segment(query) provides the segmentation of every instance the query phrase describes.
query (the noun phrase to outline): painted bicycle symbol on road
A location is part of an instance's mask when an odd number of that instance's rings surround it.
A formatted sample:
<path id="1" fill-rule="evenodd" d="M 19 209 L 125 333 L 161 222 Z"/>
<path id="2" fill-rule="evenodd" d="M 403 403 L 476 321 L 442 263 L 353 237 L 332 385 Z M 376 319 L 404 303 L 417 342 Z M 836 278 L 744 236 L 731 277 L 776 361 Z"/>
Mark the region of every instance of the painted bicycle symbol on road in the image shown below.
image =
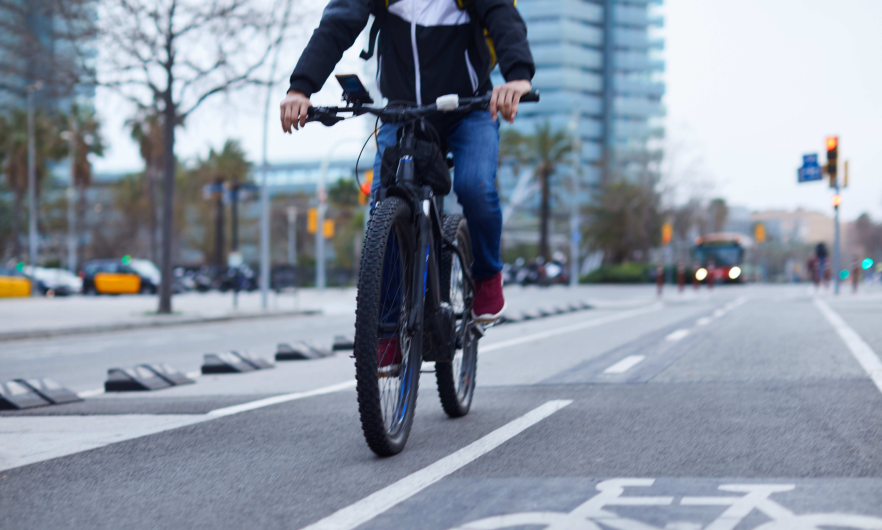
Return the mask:
<path id="1" fill-rule="evenodd" d="M 718 487 L 720 491 L 739 495 L 698 497 L 685 496 L 680 499 L 679 506 L 727 506 L 724 512 L 706 527 L 691 522 L 673 523 L 667 525 L 666 529 L 693 530 L 733 530 L 745 518 L 755 510 L 772 520 L 758 526 L 753 530 L 814 530 L 826 527 L 849 528 L 859 530 L 882 530 L 882 518 L 838 513 L 818 513 L 798 515 L 771 499 L 772 494 L 790 491 L 796 487 L 792 484 L 725 484 Z M 634 519 L 622 517 L 604 508 L 618 506 L 672 506 L 676 497 L 666 496 L 623 496 L 625 487 L 648 487 L 654 485 L 655 479 L 619 479 L 603 480 L 596 487 L 599 493 L 569 513 L 538 511 L 509 514 L 485 518 L 452 528 L 449 530 L 493 530 L 529 526 L 541 527 L 545 530 L 664 530 Z"/>

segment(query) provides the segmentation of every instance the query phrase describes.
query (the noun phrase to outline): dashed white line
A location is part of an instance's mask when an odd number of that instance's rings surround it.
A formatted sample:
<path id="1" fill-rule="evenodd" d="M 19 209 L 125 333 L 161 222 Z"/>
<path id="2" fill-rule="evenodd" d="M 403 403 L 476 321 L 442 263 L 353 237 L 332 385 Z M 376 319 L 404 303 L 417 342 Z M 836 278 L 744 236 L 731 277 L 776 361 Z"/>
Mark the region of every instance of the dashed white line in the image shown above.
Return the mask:
<path id="1" fill-rule="evenodd" d="M 511 439 L 522 432 L 570 404 L 571 400 L 550 401 L 494 431 L 469 445 L 438 461 L 306 527 L 301 530 L 352 530 L 406 500 Z"/>
<path id="2" fill-rule="evenodd" d="M 708 324 L 712 322 L 714 318 L 708 317 L 702 317 L 696 321 L 696 325 L 699 326 L 703 326 Z"/>
<path id="3" fill-rule="evenodd" d="M 620 374 L 627 371 L 645 359 L 645 356 L 641 355 L 631 355 L 614 364 L 606 369 L 603 373 L 610 374 Z"/>
<path id="4" fill-rule="evenodd" d="M 85 391 L 80 392 L 77 394 L 80 398 L 84 398 L 93 397 L 102 394 L 105 392 L 103 388 L 98 388 L 100 389 L 96 389 Z"/>
<path id="5" fill-rule="evenodd" d="M 690 329 L 679 329 L 667 335 L 665 338 L 670 341 L 676 341 L 680 340 L 684 338 L 690 334 Z"/>
<path id="6" fill-rule="evenodd" d="M 826 319 L 834 328 L 859 363 L 868 374 L 881 393 L 882 391 L 882 362 L 877 355 L 867 343 L 861 338 L 859 334 L 855 331 L 821 299 L 816 298 L 814 302 Z"/>
<path id="7" fill-rule="evenodd" d="M 713 313 L 713 317 L 716 318 L 722 317 L 727 311 L 723 309 L 718 309 Z"/>
<path id="8" fill-rule="evenodd" d="M 662 309 L 664 306 L 661 304 L 654 304 L 639 309 L 628 311 L 572 325 L 566 326 L 503 341 L 485 346 L 479 346 L 479 354 L 538 340 L 562 334 L 581 330 L 629 318 Z"/>

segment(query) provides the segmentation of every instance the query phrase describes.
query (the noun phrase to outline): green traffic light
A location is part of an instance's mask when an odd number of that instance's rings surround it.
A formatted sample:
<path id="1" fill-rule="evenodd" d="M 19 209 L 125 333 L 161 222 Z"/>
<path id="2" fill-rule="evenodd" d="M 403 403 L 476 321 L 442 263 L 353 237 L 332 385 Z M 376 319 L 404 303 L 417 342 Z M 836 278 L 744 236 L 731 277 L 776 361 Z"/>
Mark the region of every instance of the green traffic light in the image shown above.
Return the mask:
<path id="1" fill-rule="evenodd" d="M 863 260 L 862 264 L 862 268 L 865 270 L 869 269 L 873 266 L 874 262 L 871 258 L 867 258 Z"/>
<path id="2" fill-rule="evenodd" d="M 15 265 L 15 267 L 16 271 L 21 272 L 23 272 L 24 267 L 24 263 L 22 262 L 20 262 Z"/>
<path id="3" fill-rule="evenodd" d="M 132 257 L 129 255 L 124 255 L 122 259 L 122 263 L 126 265 L 130 264 L 132 260 Z"/>
<path id="4" fill-rule="evenodd" d="M 847 270 L 842 270 L 840 273 L 840 279 L 843 280 L 847 279 L 849 276 L 849 271 Z"/>

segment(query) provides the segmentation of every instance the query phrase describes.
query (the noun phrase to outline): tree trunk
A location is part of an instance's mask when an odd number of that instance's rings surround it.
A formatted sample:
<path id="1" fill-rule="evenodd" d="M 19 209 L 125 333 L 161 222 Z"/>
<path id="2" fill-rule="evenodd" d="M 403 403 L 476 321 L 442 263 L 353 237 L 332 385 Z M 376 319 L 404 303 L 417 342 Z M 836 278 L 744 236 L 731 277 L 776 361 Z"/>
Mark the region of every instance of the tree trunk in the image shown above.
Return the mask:
<path id="1" fill-rule="evenodd" d="M 172 97 L 173 77 L 169 70 L 167 89 L 162 96 L 165 104 L 164 115 L 164 165 L 163 188 L 162 221 L 162 259 L 161 270 L 162 278 L 160 288 L 158 314 L 170 314 L 172 310 L 172 285 L 174 280 L 172 259 L 174 224 L 174 210 L 173 206 L 175 171 L 174 143 L 175 139 L 176 109 Z"/>
<path id="2" fill-rule="evenodd" d="M 222 192 L 218 194 L 216 203 L 215 222 L 215 256 L 214 261 L 219 270 L 223 269 L 224 261 L 224 215 L 223 194 Z M 222 182 L 220 179 L 215 179 L 215 186 L 220 189 Z"/>
<path id="3" fill-rule="evenodd" d="M 76 185 L 77 194 L 76 217 L 76 227 L 77 233 L 75 234 L 77 245 L 76 245 L 78 254 L 77 259 L 77 263 L 81 265 L 84 263 L 85 254 L 84 250 L 82 234 L 85 233 L 86 227 L 84 223 L 86 208 L 85 186 L 81 184 Z"/>
<path id="4" fill-rule="evenodd" d="M 13 239 L 12 242 L 12 254 L 16 261 L 20 260 L 21 249 L 20 240 L 22 205 L 23 196 L 17 189 L 14 193 L 13 209 L 12 228 Z"/>
<path id="5" fill-rule="evenodd" d="M 150 161 L 148 165 L 146 172 L 148 188 L 148 203 L 149 213 L 148 218 L 149 244 L 151 260 L 155 263 L 159 262 L 159 253 L 157 233 L 157 215 L 156 184 L 157 178 L 161 170 L 155 163 L 155 161 Z"/>
<path id="6" fill-rule="evenodd" d="M 540 234 L 539 253 L 547 263 L 549 260 L 549 242 L 548 244 L 550 211 L 549 184 L 550 176 L 545 169 L 540 173 L 541 185 L 541 197 L 540 220 Z"/>

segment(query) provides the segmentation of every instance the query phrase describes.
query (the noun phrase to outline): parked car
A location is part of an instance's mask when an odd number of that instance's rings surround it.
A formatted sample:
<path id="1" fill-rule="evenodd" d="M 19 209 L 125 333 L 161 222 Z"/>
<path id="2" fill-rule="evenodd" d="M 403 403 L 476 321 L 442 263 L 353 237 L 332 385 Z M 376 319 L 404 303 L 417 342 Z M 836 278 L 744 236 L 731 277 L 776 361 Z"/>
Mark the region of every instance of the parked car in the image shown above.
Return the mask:
<path id="1" fill-rule="evenodd" d="M 31 290 L 31 281 L 21 272 L 13 268 L 0 267 L 0 298 L 13 297 L 26 297 L 30 296 Z"/>
<path id="2" fill-rule="evenodd" d="M 83 281 L 80 277 L 66 270 L 57 268 L 33 267 L 25 266 L 24 272 L 32 281 L 36 282 L 38 291 L 45 296 L 66 296 L 81 292 Z"/>
<path id="3" fill-rule="evenodd" d="M 85 264 L 81 273 L 83 281 L 82 292 L 89 295 L 106 294 L 157 294 L 162 275 L 159 270 L 151 261 L 142 259 L 102 259 L 89 261 Z"/>

